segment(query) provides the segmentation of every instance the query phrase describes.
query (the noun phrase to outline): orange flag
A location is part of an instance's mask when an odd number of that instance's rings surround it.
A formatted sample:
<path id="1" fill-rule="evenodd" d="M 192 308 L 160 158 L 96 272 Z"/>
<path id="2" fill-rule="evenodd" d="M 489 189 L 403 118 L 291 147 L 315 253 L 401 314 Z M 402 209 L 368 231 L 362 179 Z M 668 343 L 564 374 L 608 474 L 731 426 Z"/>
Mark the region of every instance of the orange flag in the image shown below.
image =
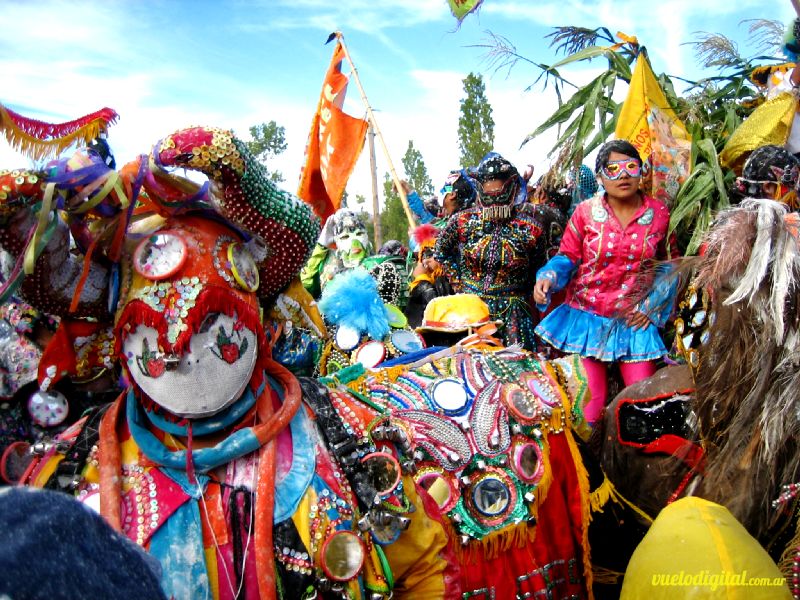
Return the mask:
<path id="1" fill-rule="evenodd" d="M 341 43 L 337 43 L 324 83 L 317 111 L 313 118 L 306 150 L 306 162 L 301 174 L 298 196 L 310 205 L 323 222 L 338 209 L 348 179 L 363 147 L 368 122 L 345 114 L 342 110 L 348 79 L 341 71 L 341 64 L 344 57 L 344 50 Z"/>

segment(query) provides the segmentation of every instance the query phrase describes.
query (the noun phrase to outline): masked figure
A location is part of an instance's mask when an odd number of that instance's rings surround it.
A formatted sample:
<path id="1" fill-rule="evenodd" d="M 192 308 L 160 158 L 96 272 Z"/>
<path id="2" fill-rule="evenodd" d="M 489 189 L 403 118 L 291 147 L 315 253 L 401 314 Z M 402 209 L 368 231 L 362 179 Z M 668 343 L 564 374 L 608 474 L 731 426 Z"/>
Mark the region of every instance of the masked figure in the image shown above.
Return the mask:
<path id="1" fill-rule="evenodd" d="M 309 380 L 301 382 L 271 358 L 270 347 L 277 332 L 262 320 L 262 310 L 276 303 L 306 260 L 320 229 L 308 206 L 275 187 L 241 141 L 221 129 L 195 127 L 166 136 L 152 151 L 117 173 L 85 156 L 58 163 L 45 173 L 4 174 L 1 183 L 9 186 L 0 211 L 5 218 L 0 243 L 23 263 L 29 257 L 33 268 L 20 287 L 30 300 L 59 314 L 113 323 L 113 356 L 122 366 L 130 386 L 112 405 L 88 416 L 51 443 L 29 472 L 32 485 L 60 488 L 97 507 L 110 524 L 143 547 L 161 563 L 161 589 L 170 598 L 273 598 L 330 597 L 379 598 L 407 592 L 446 598 L 457 592 L 447 559 L 445 530 L 431 521 L 410 480 L 393 457 L 391 444 L 376 444 L 357 415 L 342 412 L 328 394 Z M 32 207 L 42 201 L 45 212 L 53 195 L 70 219 L 73 232 L 87 234 L 86 258 L 70 254 L 70 232 L 54 211 L 36 214 Z M 174 166 L 207 173 L 212 185 L 199 186 L 166 172 Z M 90 185 L 99 176 L 111 181 L 110 186 Z M 84 228 L 86 216 L 95 224 Z"/>
<path id="2" fill-rule="evenodd" d="M 356 213 L 347 209 L 340 209 L 329 217 L 310 258 L 303 270 L 301 276 L 304 286 L 314 297 L 318 297 L 328 283 L 338 274 L 344 271 L 356 268 L 364 268 L 378 281 L 379 290 L 384 301 L 403 307 L 407 300 L 405 261 L 403 257 L 386 254 L 373 254 L 373 249 L 364 224 Z M 331 244 L 336 248 L 331 251 Z"/>
<path id="3" fill-rule="evenodd" d="M 546 251 L 542 223 L 536 208 L 526 203 L 514 203 L 518 196 L 521 179 L 515 167 L 502 157 L 494 156 L 482 162 L 477 171 L 480 190 L 476 206 L 456 213 L 448 222 L 440 233 L 436 243 L 435 258 L 443 267 L 455 292 L 476 294 L 489 305 L 493 319 L 502 320 L 505 324 L 501 334 L 506 345 L 519 344 L 529 349 L 534 349 L 533 321 L 529 299 L 533 288 L 532 273 L 545 261 Z"/>

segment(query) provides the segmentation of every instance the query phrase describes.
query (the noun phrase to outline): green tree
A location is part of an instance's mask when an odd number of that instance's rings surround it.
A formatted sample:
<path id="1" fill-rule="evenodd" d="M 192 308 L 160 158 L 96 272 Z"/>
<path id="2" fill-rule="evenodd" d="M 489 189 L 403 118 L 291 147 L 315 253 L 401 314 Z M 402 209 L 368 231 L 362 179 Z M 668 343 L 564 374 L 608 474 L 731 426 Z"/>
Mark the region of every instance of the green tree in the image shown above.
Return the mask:
<path id="1" fill-rule="evenodd" d="M 381 229 L 384 243 L 389 240 L 394 239 L 398 240 L 405 245 L 408 246 L 408 223 L 399 194 L 395 191 L 391 175 L 387 172 L 384 179 L 384 193 L 385 203 L 380 215 Z"/>
<path id="2" fill-rule="evenodd" d="M 427 198 L 433 194 L 433 185 L 426 168 L 422 155 L 414 146 L 413 141 L 410 140 L 406 152 L 402 158 L 402 162 L 407 179 L 412 189 L 417 191 L 421 198 Z"/>
<path id="3" fill-rule="evenodd" d="M 268 162 L 285 151 L 288 147 L 285 138 L 285 128 L 278 125 L 274 120 L 267 123 L 263 123 L 249 127 L 249 132 L 252 139 L 246 143 L 248 149 L 268 170 L 269 176 L 273 182 L 278 183 L 284 181 L 282 173 L 276 170 L 273 171 L 269 169 Z"/>
<path id="4" fill-rule="evenodd" d="M 487 152 L 492 151 L 494 144 L 494 122 L 492 116 L 492 109 L 485 94 L 485 86 L 481 74 L 470 73 L 463 81 L 465 96 L 460 102 L 461 112 L 459 119 L 458 132 L 461 166 L 465 168 L 477 165 Z"/>

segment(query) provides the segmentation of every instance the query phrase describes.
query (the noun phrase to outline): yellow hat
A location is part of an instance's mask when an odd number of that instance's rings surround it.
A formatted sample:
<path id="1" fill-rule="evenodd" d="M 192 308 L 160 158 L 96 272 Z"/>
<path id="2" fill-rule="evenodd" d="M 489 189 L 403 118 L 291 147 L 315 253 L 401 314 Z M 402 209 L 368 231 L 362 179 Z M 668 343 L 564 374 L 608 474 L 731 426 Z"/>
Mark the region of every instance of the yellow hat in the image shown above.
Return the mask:
<path id="1" fill-rule="evenodd" d="M 764 549 L 733 516 L 725 507 L 697 497 L 687 497 L 677 501 L 662 510 L 630 559 L 623 582 L 621 600 L 636 600 L 644 598 L 651 600 L 703 599 L 746 600 L 790 599 L 791 595 L 782 574 Z"/>
<path id="2" fill-rule="evenodd" d="M 489 323 L 502 324 L 502 321 L 491 321 L 489 307 L 476 294 L 456 294 L 434 298 L 428 304 L 424 312 L 421 326 L 416 331 L 462 332 L 472 328 L 476 328 Z"/>

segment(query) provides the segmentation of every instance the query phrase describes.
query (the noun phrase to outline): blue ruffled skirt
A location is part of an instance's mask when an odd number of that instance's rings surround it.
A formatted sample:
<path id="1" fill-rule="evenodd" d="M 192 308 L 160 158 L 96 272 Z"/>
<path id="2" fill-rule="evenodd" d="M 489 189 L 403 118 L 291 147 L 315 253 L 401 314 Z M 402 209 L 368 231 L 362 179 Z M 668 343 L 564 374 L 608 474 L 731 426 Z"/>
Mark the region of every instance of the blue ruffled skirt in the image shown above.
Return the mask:
<path id="1" fill-rule="evenodd" d="M 667 352 L 656 326 L 652 324 L 642 329 L 633 329 L 620 319 L 599 316 L 567 305 L 563 303 L 548 314 L 536 328 L 535 333 L 549 344 L 566 353 L 574 353 L 586 357 L 591 357 L 604 362 L 634 362 L 652 360 L 665 356 Z"/>

